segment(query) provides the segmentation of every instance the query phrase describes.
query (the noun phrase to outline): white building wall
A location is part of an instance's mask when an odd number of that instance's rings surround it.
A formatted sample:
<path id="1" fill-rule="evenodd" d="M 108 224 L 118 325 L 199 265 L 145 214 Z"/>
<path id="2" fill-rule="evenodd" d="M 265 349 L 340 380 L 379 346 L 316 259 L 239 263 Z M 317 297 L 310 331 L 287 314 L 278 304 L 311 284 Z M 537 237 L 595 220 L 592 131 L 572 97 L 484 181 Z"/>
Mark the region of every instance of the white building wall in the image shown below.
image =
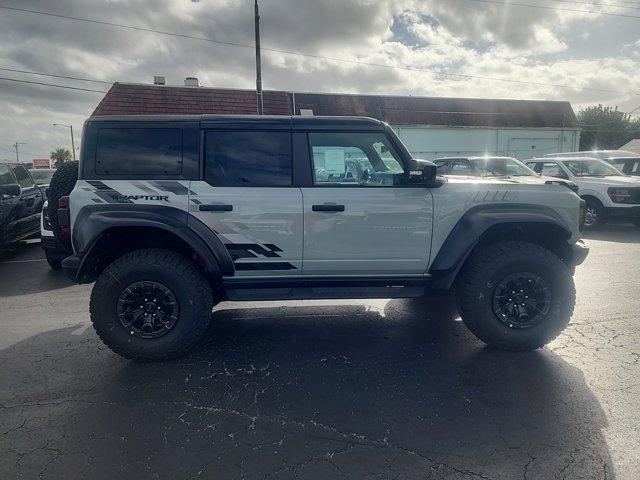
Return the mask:
<path id="1" fill-rule="evenodd" d="M 550 153 L 578 150 L 580 129 L 529 128 L 531 129 L 502 128 L 460 127 L 408 126 L 393 126 L 393 128 L 410 151 L 416 158 L 431 159 L 448 156 L 493 155 L 511 156 L 520 159 L 525 159 Z"/>

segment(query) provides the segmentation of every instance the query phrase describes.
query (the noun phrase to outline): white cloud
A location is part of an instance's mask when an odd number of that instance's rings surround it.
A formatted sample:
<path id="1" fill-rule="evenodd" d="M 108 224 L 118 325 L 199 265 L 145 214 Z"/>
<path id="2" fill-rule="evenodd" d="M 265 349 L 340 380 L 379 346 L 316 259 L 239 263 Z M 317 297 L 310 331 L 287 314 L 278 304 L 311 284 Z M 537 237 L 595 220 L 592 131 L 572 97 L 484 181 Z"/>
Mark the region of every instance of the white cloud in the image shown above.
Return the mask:
<path id="1" fill-rule="evenodd" d="M 467 0 L 326 0 L 261 0 L 262 46 L 317 55 L 356 60 L 361 64 L 332 61 L 265 51 L 263 55 L 264 88 L 312 91 L 551 99 L 572 100 L 575 108 L 592 103 L 617 104 L 624 110 L 636 107 L 640 99 L 634 92 L 640 92 L 640 30 L 636 21 L 572 12 L 498 5 Z M 150 83 L 154 74 L 165 74 L 169 83 L 180 84 L 185 76 L 195 75 L 207 86 L 252 88 L 254 84 L 254 52 L 250 49 L 5 10 L 0 17 L 0 66 L 99 79 Z M 182 0 L 58 0 L 24 0 L 15 6 L 117 23 L 121 23 L 253 45 L 253 2 L 246 0 L 203 0 L 195 3 Z M 84 118 L 94 109 L 101 95 L 0 81 L 0 160 L 15 141 L 27 141 L 24 151 L 43 155 L 56 146 L 68 144 L 68 132 L 51 127 L 52 122 L 73 123 L 79 129 Z M 5 73 L 1 76 L 72 85 L 85 88 L 106 89 L 106 85 Z M 573 88 L 522 84 L 453 76 L 446 73 L 460 73 L 478 77 L 500 77 L 529 82 L 569 85 Z M 364 64 L 380 64 L 421 70 L 383 68 Z"/>

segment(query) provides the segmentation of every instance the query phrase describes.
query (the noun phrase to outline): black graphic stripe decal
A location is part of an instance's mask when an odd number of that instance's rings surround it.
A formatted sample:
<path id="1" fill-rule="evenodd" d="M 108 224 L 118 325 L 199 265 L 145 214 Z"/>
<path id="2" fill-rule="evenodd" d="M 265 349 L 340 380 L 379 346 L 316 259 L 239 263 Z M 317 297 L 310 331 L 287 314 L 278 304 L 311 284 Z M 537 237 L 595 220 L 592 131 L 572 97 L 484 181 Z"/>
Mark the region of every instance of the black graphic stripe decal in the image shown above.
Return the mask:
<path id="1" fill-rule="evenodd" d="M 281 256 L 277 252 L 283 251 L 278 247 L 272 244 L 265 244 L 264 246 L 259 244 L 225 244 L 234 261 L 240 258 L 254 258 L 261 256 L 271 258 L 277 258 Z"/>
<path id="2" fill-rule="evenodd" d="M 265 257 L 266 258 L 280 258 L 279 252 L 283 252 L 281 248 L 274 244 L 256 244 L 226 243 L 225 245 L 231 256 L 236 270 L 241 271 L 258 270 L 262 271 L 267 270 L 295 270 L 298 268 L 288 262 L 276 261 L 252 262 L 244 262 L 240 259 Z"/>
<path id="3" fill-rule="evenodd" d="M 287 262 L 234 262 L 235 268 L 237 271 L 258 270 L 293 270 L 297 269 L 295 266 Z"/>
<path id="4" fill-rule="evenodd" d="M 99 181 L 88 181 L 87 183 L 95 188 L 95 194 L 104 200 L 108 203 L 134 203 L 130 200 L 122 198 L 122 194 L 105 184 Z"/>

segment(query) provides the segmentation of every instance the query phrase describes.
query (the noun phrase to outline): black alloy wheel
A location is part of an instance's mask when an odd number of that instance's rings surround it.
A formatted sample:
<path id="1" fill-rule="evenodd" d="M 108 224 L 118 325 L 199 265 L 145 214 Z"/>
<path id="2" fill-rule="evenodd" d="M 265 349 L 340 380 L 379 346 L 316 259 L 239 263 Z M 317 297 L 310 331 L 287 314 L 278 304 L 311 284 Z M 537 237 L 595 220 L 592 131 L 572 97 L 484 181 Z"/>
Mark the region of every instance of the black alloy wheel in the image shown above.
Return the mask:
<path id="1" fill-rule="evenodd" d="M 493 312 L 501 323 L 510 328 L 517 329 L 523 329 L 532 327 L 549 313 L 552 301 L 551 289 L 541 277 L 529 272 L 521 272 L 509 275 L 497 285 L 494 291 L 492 301 Z"/>
<path id="2" fill-rule="evenodd" d="M 137 281 L 124 289 L 118 298 L 116 312 L 121 325 L 128 330 L 130 334 L 142 338 L 149 339 L 160 338 L 172 330 L 179 318 L 179 305 L 173 292 L 167 287 L 161 283 L 152 281 Z"/>

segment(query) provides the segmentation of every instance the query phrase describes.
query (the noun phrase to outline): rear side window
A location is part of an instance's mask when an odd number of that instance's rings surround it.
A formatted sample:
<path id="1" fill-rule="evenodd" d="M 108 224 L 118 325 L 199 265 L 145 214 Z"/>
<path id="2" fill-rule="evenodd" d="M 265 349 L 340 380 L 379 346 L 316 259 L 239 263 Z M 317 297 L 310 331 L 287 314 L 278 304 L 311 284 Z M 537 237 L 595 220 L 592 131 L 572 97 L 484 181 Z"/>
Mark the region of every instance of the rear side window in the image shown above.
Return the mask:
<path id="1" fill-rule="evenodd" d="M 251 186 L 255 187 L 276 186 L 290 186 L 292 182 L 292 167 L 291 132 L 255 131 L 206 131 L 205 136 L 205 150 L 204 154 L 205 172 L 205 181 L 214 186 Z"/>
<path id="2" fill-rule="evenodd" d="M 20 187 L 24 188 L 28 188 L 34 186 L 34 183 L 31 178 L 27 170 L 23 166 L 19 165 L 20 166 L 14 166 L 13 169 L 16 179 Z"/>
<path id="3" fill-rule="evenodd" d="M 182 171 L 182 130 L 169 128 L 106 128 L 99 130 L 97 139 L 96 156 L 96 173 L 108 175 L 180 175 Z"/>

